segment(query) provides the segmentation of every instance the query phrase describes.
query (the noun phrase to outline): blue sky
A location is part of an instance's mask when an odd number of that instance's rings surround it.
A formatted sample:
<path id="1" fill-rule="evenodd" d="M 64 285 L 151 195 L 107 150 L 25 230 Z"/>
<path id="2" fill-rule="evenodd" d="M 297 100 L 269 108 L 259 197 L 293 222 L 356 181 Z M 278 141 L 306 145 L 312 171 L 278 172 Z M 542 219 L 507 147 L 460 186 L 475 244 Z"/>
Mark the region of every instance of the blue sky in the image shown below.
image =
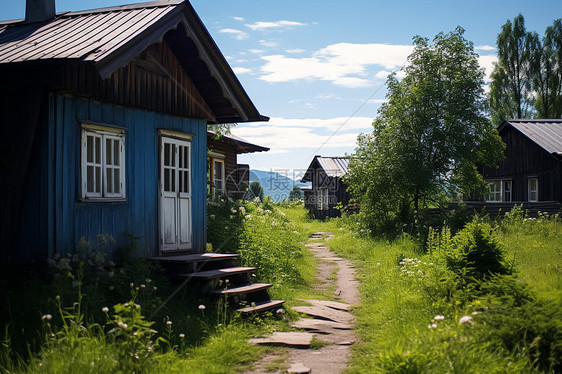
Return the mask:
<path id="1" fill-rule="evenodd" d="M 252 142 L 272 148 L 270 152 L 242 156 L 240 162 L 249 163 L 252 168 L 279 171 L 295 177 L 308 166 L 314 155 L 333 156 L 353 152 L 357 133 L 368 131 L 386 92 L 384 83 L 388 73 L 398 70 L 412 49 L 412 36 L 419 35 L 431 38 L 440 32 L 448 32 L 460 25 L 466 30 L 465 37 L 474 43 L 475 49 L 481 56 L 481 65 L 489 71 L 495 58 L 495 41 L 502 25 L 520 13 L 524 15 L 527 28 L 542 34 L 554 19 L 562 17 L 562 4 L 561 0 L 509 1 L 500 0 L 444 1 L 303 0 L 191 0 L 193 5 L 260 112 L 272 118 L 269 123 L 239 124 L 231 132 Z M 57 0 L 57 11 L 79 10 L 134 3 L 134 0 Z M 2 11 L 0 19 L 24 18 L 25 0 L 0 0 Z"/>

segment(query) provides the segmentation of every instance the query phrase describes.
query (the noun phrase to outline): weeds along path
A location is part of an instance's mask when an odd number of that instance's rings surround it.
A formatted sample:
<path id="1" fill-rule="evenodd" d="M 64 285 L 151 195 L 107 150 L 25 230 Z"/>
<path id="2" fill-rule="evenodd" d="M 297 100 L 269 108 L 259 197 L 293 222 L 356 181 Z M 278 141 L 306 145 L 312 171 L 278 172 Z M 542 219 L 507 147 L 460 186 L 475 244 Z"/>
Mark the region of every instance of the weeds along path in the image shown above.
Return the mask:
<path id="1" fill-rule="evenodd" d="M 351 355 L 350 346 L 355 342 L 354 319 L 350 311 L 351 307 L 359 304 L 358 284 L 354 276 L 354 269 L 348 260 L 338 257 L 328 248 L 329 240 L 334 236 L 328 232 L 318 232 L 313 234 L 306 245 L 318 260 L 316 289 L 319 294 L 333 295 L 332 300 L 301 300 L 303 305 L 292 308 L 312 318 L 302 318 L 291 324 L 294 327 L 306 330 L 306 332 L 298 332 L 276 333 L 268 337 L 253 339 L 253 343 L 279 345 L 257 363 L 253 369 L 245 374 L 279 373 L 283 372 L 294 373 L 311 373 L 325 374 L 340 373 L 346 369 L 348 361 Z"/>

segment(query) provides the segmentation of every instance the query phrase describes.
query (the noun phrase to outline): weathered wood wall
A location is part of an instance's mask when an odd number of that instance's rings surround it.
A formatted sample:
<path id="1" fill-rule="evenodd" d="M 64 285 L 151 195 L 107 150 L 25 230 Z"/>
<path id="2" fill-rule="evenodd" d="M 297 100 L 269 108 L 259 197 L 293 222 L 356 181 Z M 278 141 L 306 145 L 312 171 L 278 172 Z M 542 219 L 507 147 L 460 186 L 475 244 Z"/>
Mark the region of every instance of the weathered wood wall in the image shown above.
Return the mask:
<path id="1" fill-rule="evenodd" d="M 41 135 L 34 152 L 25 195 L 22 217 L 19 249 L 23 262 L 36 261 L 54 253 L 65 253 L 72 252 L 82 237 L 94 244 L 98 234 L 111 234 L 117 241 L 116 247 L 126 244 L 124 233 L 130 233 L 140 237 L 136 255 L 141 256 L 157 255 L 159 230 L 158 217 L 159 142 L 158 129 L 166 129 L 193 134 L 192 145 L 192 196 L 193 248 L 197 251 L 205 251 L 206 213 L 206 121 L 169 116 L 141 110 L 121 107 L 75 96 L 52 94 L 49 101 L 49 123 L 41 131 Z M 88 202 L 80 200 L 80 151 L 81 119 L 125 128 L 126 184 L 126 200 L 115 202 Z"/>
<path id="2" fill-rule="evenodd" d="M 516 130 L 510 127 L 506 127 L 501 134 L 503 140 L 506 144 L 505 157 L 505 161 L 499 163 L 499 168 L 482 168 L 482 174 L 485 179 L 512 179 L 512 201 L 528 201 L 527 181 L 529 177 L 537 177 L 539 185 L 539 201 L 557 201 L 562 202 L 562 180 L 561 165 L 562 157 L 557 158 L 550 154 Z"/>

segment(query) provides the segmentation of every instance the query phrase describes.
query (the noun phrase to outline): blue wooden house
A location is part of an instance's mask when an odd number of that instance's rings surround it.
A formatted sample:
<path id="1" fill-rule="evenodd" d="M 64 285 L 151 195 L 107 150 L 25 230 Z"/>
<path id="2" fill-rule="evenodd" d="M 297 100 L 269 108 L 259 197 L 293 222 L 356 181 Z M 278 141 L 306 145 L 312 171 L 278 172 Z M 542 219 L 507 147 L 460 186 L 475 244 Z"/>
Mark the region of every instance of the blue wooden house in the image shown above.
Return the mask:
<path id="1" fill-rule="evenodd" d="M 135 255 L 146 257 L 167 254 L 204 252 L 206 243 L 207 149 L 207 124 L 268 120 L 258 112 L 191 5 L 187 1 L 169 0 L 85 11 L 56 14 L 54 0 L 28 0 L 26 19 L 0 22 L 0 116 L 3 135 L 0 139 L 1 196 L 0 259 L 3 264 L 41 261 L 54 254 L 73 252 L 81 239 L 95 243 L 98 234 L 111 235 L 116 241 L 115 247 L 125 244 L 126 233 L 140 237 Z"/>

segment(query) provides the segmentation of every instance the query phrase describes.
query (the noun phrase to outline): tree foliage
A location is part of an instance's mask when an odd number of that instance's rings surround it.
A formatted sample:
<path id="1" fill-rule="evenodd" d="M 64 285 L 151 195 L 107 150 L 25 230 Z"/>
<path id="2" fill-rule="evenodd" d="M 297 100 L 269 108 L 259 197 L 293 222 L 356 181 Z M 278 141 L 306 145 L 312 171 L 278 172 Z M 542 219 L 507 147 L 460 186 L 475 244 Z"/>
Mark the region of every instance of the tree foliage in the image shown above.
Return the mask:
<path id="1" fill-rule="evenodd" d="M 382 105 L 373 124 L 373 133 L 360 135 L 355 153 L 351 157 L 346 181 L 352 194 L 361 204 L 361 212 L 374 232 L 389 232 L 401 225 L 412 221 L 415 214 L 440 193 L 446 192 L 451 193 L 459 187 L 463 192 L 483 187 L 483 181 L 475 166 L 479 164 L 492 165 L 502 157 L 503 145 L 495 129 L 486 116 L 486 102 L 483 90 L 484 71 L 480 67 L 472 43 L 463 38 L 464 30 L 459 27 L 449 34 L 439 33 L 430 44 L 429 38 L 414 37 L 415 49 L 408 59 L 408 64 L 402 68 L 403 78 L 399 79 L 397 74 L 391 74 L 388 79 L 387 102 Z"/>
<path id="2" fill-rule="evenodd" d="M 264 202 L 264 191 L 262 186 L 259 181 L 254 181 L 250 183 L 250 184 L 248 192 L 249 198 L 251 200 L 256 198 L 256 197 L 260 199 L 260 201 Z"/>
<path id="3" fill-rule="evenodd" d="M 302 192 L 299 186 L 300 185 L 294 184 L 293 187 L 290 192 L 288 198 L 289 201 L 297 201 L 302 199 Z"/>
<path id="4" fill-rule="evenodd" d="M 503 25 L 500 33 L 497 38 L 498 58 L 491 76 L 490 94 L 489 96 L 493 122 L 497 125 L 506 119 L 515 118 L 562 118 L 562 19 L 555 20 L 552 26 L 548 27 L 542 40 L 536 32 L 527 32 L 524 19 L 520 13 L 513 21 L 509 20 Z"/>

